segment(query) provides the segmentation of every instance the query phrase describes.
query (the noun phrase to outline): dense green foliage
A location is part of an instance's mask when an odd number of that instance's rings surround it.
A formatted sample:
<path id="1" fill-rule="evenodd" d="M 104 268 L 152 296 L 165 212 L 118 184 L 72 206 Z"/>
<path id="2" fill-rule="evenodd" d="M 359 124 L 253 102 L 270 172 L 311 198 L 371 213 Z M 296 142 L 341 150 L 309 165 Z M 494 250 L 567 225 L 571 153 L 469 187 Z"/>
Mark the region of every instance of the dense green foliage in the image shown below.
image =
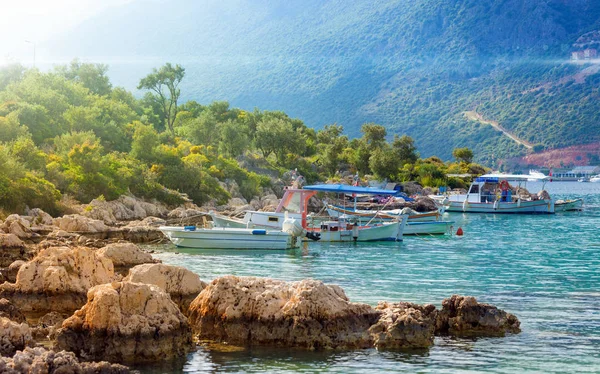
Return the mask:
<path id="1" fill-rule="evenodd" d="M 127 193 L 172 204 L 182 203 L 185 194 L 199 205 L 213 199 L 218 204 L 226 202 L 233 194 L 251 200 L 273 184 L 270 176 L 280 176 L 287 170 L 296 169 L 310 181 L 340 178 L 357 172 L 361 175 L 371 174 L 378 178 L 400 181 L 416 179 L 429 186 L 446 184 L 444 175 L 447 170 L 466 171 L 479 168 L 463 157 L 461 163 L 447 164 L 436 158 L 420 160 L 412 138 L 395 136 L 391 142 L 387 142 L 387 129 L 371 122 L 362 126 L 363 137 L 349 140 L 339 125 L 330 125 L 319 131 L 309 128 L 300 120 L 291 118 L 283 112 L 254 110 L 250 112 L 230 107 L 227 102 L 214 102 L 206 106 L 193 101 L 184 103 L 171 113 L 176 116 L 171 127 L 161 105 L 145 97 L 138 100 L 122 88 L 114 88 L 106 76 L 106 66 L 85 64 L 75 61 L 68 66 L 61 66 L 48 73 L 11 66 L 0 70 L 7 84 L 0 91 L 0 208 L 9 211 L 21 211 L 29 207 L 40 207 L 52 213 L 61 212 L 61 195 L 67 195 L 84 203 L 96 198 L 114 199 Z M 177 69 L 183 75 L 183 68 L 166 65 L 158 71 Z"/>
<path id="2" fill-rule="evenodd" d="M 169 7 L 185 12 L 164 12 L 164 1 L 135 0 L 128 3 L 121 11 L 104 14 L 83 24 L 66 38 L 56 41 L 56 49 L 69 56 L 159 57 L 160 61 L 171 59 L 184 62 L 188 76 L 182 84 L 182 98 L 207 102 L 216 98 L 226 98 L 238 108 L 280 109 L 316 128 L 333 123 L 342 124 L 350 136 L 359 136 L 362 123 L 374 122 L 384 125 L 390 135 L 410 135 L 424 156 L 437 155 L 449 161 L 453 148 L 468 147 L 474 150 L 476 159 L 491 166 L 498 159 L 528 151 L 489 126 L 465 119 L 464 111 L 476 111 L 487 119 L 496 121 L 517 136 L 536 145 L 536 150 L 600 141 L 600 131 L 598 90 L 599 74 L 593 74 L 578 84 L 571 78 L 589 66 L 569 63 L 570 53 L 581 48 L 573 45 L 581 34 L 600 28 L 600 2 L 596 0 L 383 0 L 361 1 L 333 0 L 224 0 L 217 2 L 182 0 L 169 1 Z M 153 66 L 132 64 L 113 69 L 112 76 L 130 89 L 137 85 L 142 71 L 149 71 Z M 77 35 L 87 35 L 83 44 Z"/>

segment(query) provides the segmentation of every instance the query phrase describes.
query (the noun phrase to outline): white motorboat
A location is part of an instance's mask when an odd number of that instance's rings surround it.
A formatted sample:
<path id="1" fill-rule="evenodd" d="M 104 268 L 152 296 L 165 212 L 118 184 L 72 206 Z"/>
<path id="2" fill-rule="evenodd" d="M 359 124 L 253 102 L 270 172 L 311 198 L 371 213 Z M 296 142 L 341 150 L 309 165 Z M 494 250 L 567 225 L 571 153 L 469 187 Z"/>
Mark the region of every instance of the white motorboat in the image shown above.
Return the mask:
<path id="1" fill-rule="evenodd" d="M 352 193 L 386 195 L 395 195 L 398 191 L 343 185 L 316 185 L 314 186 L 307 186 L 302 189 L 288 188 L 285 192 L 275 212 L 247 211 L 243 219 L 235 219 L 218 215 L 212 211 L 210 214 L 216 226 L 225 227 L 275 229 L 280 229 L 286 212 L 292 218 L 299 220 L 310 238 L 316 239 L 320 234 L 320 241 L 378 241 L 401 240 L 406 224 L 408 215 L 400 215 L 390 222 L 378 222 L 371 225 L 364 225 L 346 220 L 316 220 L 308 216 L 308 200 L 320 191 L 343 193 Z"/>
<path id="2" fill-rule="evenodd" d="M 583 199 L 579 198 L 578 199 L 574 199 L 560 200 L 555 201 L 555 212 L 579 211 L 583 210 Z"/>
<path id="3" fill-rule="evenodd" d="M 179 247 L 196 248 L 231 249 L 289 249 L 297 246 L 299 237 L 277 230 L 214 227 L 216 228 L 197 228 L 194 226 L 163 226 L 159 228 L 169 239 L 174 244 Z"/>
<path id="4" fill-rule="evenodd" d="M 533 214 L 553 214 L 555 211 L 554 202 L 545 191 L 541 192 L 541 198 L 536 195 L 526 198 L 519 196 L 513 196 L 513 192 L 507 180 L 515 180 L 519 182 L 519 188 L 521 182 L 525 182 L 533 177 L 530 175 L 486 174 L 475 179 L 472 183 L 467 194 L 439 195 L 430 196 L 439 201 L 446 207 L 447 212 L 484 213 L 501 214 L 510 213 Z M 540 178 L 540 180 L 545 180 L 545 178 Z"/>
<path id="5" fill-rule="evenodd" d="M 178 247 L 196 248 L 229 249 L 289 249 L 297 247 L 300 237 L 306 234 L 306 231 L 301 227 L 300 222 L 292 218 L 287 217 L 286 212 L 281 228 L 277 230 L 272 230 L 253 228 L 242 228 L 220 227 L 198 228 L 195 226 L 162 226 L 158 228 L 169 238 L 169 240 Z"/>
<path id="6" fill-rule="evenodd" d="M 600 174 L 592 176 L 591 176 L 589 180 L 589 182 L 597 183 L 600 182 Z"/>

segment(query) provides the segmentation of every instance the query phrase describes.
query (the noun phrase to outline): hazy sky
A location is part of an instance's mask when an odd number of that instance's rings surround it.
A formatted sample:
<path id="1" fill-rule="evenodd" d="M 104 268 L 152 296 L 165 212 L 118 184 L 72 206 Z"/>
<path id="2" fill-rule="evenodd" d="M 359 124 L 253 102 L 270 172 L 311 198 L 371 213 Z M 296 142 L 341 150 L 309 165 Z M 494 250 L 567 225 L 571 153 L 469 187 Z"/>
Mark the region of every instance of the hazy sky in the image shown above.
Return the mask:
<path id="1" fill-rule="evenodd" d="M 134 0 L 0 0 L 0 65 L 13 61 L 17 61 L 29 66 L 33 63 L 33 42 L 38 47 L 42 46 L 44 41 L 58 33 L 63 32 L 93 15 L 107 8 L 114 7 L 133 1 Z M 44 57 L 39 55 L 35 57 L 40 61 Z M 27 44 L 26 40 L 32 42 Z"/>

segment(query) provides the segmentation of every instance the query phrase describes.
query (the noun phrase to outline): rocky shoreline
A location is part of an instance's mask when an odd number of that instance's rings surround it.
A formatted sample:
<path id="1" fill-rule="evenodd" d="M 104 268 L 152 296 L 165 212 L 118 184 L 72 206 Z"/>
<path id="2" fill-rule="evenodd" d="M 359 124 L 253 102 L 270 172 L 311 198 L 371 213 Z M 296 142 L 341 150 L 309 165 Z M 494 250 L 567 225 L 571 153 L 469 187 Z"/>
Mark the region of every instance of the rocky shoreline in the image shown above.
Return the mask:
<path id="1" fill-rule="evenodd" d="M 95 201 L 91 209 L 54 219 L 39 209 L 31 209 L 27 216 L 11 215 L 0 226 L 0 329 L 0 372 L 15 373 L 93 372 L 124 373 L 130 370 L 125 366 L 167 361 L 183 356 L 193 349 L 199 340 L 247 346 L 268 346 L 315 350 L 380 349 L 427 349 L 433 345 L 435 336 L 497 337 L 521 332 L 517 317 L 491 305 L 480 303 L 472 297 L 454 295 L 443 301 L 441 311 L 431 304 L 423 305 L 394 301 L 382 301 L 376 306 L 351 302 L 341 287 L 310 279 L 292 282 L 263 278 L 227 276 L 217 278 L 208 283 L 187 269 L 161 263 L 134 243 L 152 243 L 163 239 L 156 227 L 168 220 L 197 216 L 202 210 L 194 206 L 181 207 L 173 211 L 131 198 L 123 198 L 115 202 Z"/>

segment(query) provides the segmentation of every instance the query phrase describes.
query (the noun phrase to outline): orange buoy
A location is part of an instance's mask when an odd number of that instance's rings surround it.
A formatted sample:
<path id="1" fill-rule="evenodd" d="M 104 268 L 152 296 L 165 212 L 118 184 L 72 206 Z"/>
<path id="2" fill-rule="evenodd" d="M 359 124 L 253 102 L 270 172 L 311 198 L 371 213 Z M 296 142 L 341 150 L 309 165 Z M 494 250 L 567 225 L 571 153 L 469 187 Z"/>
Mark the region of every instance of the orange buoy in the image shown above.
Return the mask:
<path id="1" fill-rule="evenodd" d="M 459 227 L 456 233 L 457 236 L 461 236 L 463 235 L 463 231 L 461 227 Z"/>

